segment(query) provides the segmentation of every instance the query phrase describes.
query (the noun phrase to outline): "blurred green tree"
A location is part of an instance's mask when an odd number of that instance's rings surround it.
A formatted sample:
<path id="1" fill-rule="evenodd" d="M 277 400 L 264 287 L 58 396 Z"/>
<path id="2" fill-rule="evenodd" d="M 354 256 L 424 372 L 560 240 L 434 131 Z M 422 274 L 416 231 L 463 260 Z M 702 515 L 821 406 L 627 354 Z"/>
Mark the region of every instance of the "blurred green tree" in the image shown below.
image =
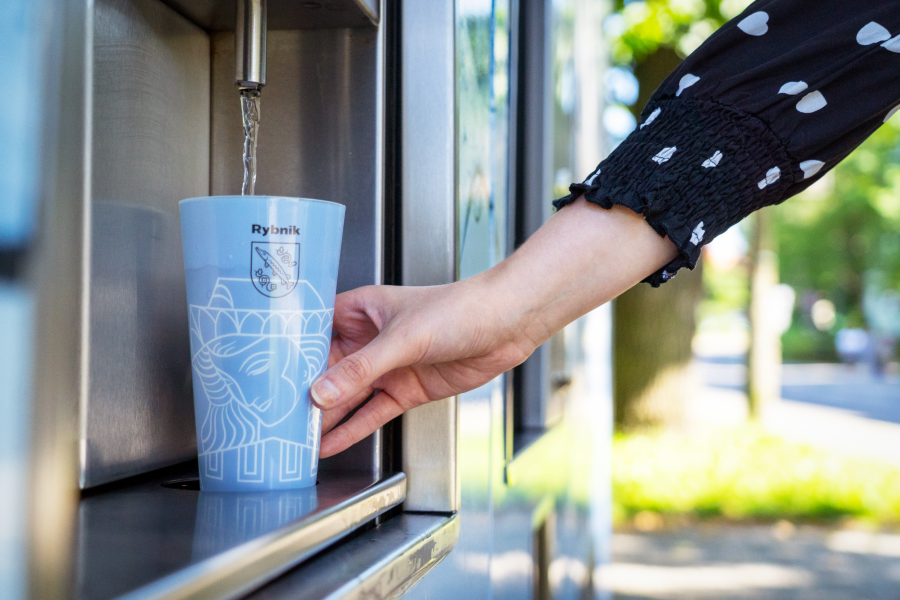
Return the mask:
<path id="1" fill-rule="evenodd" d="M 880 287 L 900 293 L 900 118 L 890 120 L 823 179 L 807 191 L 776 208 L 776 227 L 780 241 L 780 268 L 782 280 L 795 288 L 800 298 L 807 297 L 808 301 L 799 303 L 792 328 L 785 337 L 785 359 L 814 360 L 834 356 L 831 347 L 822 348 L 823 343 L 831 344 L 834 332 L 841 327 L 872 327 L 864 309 L 867 273 L 870 283 L 876 278 Z M 808 312 L 810 300 L 820 298 L 832 301 L 837 311 L 835 322 L 824 334 L 816 330 Z"/>
<path id="2" fill-rule="evenodd" d="M 900 293 L 900 116 L 892 119 L 812 189 L 774 209 L 773 220 L 779 252 L 780 280 L 796 289 L 798 300 L 794 322 L 784 339 L 785 360 L 818 360 L 834 358 L 833 335 L 841 327 L 868 327 L 864 304 L 866 274 L 876 272 L 881 286 Z M 669 72 L 723 23 L 736 16 L 750 4 L 750 0 L 617 0 L 615 12 L 608 19 L 607 28 L 614 64 L 632 69 L 640 84 L 639 98 L 630 108 L 637 118 L 651 95 Z M 656 375 L 689 356 L 688 341 L 693 330 L 692 301 L 679 308 L 670 302 L 701 285 L 684 276 L 658 290 L 652 298 L 641 286 L 623 296 L 616 311 L 617 402 L 619 426 L 634 422 L 633 408 Z M 809 313 L 811 300 L 820 298 L 832 301 L 838 313 L 833 326 L 825 331 L 816 330 Z M 657 329 L 656 339 L 675 334 L 683 343 L 659 352 L 646 346 Z M 677 398 L 680 393 L 671 389 L 660 394 L 661 398 Z M 726 296 L 733 286 L 724 286 Z"/>
<path id="3" fill-rule="evenodd" d="M 704 290 L 699 268 L 692 272 L 683 270 L 677 278 L 656 290 L 642 284 L 620 296 L 614 304 L 614 389 L 616 426 L 620 429 L 675 424 L 681 419 L 686 399 L 694 390 L 690 367 L 692 355 L 691 344 L 696 327 L 696 308 Z M 751 0 L 657 0 L 633 1 L 617 0 L 616 10 L 608 19 L 606 25 L 615 64 L 632 70 L 639 83 L 639 97 L 630 109 L 637 119 L 652 94 L 674 68 L 723 23 L 739 14 Z"/>
<path id="4" fill-rule="evenodd" d="M 639 63 L 662 48 L 673 49 L 683 57 L 688 55 L 725 22 L 738 15 L 750 4 L 752 0 L 653 0 L 637 1 L 617 0 L 614 15 L 611 21 L 610 40 L 614 63 L 621 64 Z"/>

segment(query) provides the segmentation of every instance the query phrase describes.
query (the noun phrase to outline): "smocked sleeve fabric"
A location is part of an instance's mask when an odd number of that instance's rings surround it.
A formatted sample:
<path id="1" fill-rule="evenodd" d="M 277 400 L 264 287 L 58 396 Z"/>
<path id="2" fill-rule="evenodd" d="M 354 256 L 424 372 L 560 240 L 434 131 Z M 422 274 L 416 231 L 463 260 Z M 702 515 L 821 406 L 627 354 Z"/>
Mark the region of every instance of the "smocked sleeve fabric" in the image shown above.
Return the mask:
<path id="1" fill-rule="evenodd" d="M 736 18 L 722 27 L 674 71 L 652 97 L 642 114 L 640 126 L 582 182 L 570 185 L 570 195 L 553 202 L 558 210 L 581 196 L 607 209 L 619 204 L 640 213 L 661 236 L 668 236 L 680 251 L 676 260 L 644 280 L 655 287 L 673 277 L 680 267 L 694 268 L 702 246 L 760 207 L 777 204 L 805 189 L 837 164 L 900 108 L 900 0 L 758 0 Z"/>

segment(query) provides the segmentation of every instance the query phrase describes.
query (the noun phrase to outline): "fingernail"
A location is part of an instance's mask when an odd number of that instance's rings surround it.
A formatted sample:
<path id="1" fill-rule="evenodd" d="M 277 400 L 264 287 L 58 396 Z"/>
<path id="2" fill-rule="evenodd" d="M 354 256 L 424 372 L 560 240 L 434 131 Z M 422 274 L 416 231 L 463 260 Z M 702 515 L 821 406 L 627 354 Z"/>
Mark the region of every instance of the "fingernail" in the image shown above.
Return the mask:
<path id="1" fill-rule="evenodd" d="M 320 378 L 315 382 L 311 388 L 311 394 L 316 404 L 322 408 L 327 408 L 334 404 L 337 400 L 339 395 L 339 390 L 328 379 Z"/>

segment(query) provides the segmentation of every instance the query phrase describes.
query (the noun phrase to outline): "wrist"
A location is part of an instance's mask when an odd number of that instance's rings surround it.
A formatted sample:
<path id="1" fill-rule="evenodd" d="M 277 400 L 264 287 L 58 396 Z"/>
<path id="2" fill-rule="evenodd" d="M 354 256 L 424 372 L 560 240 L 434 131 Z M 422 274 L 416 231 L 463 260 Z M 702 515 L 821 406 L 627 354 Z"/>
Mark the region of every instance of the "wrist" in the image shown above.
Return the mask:
<path id="1" fill-rule="evenodd" d="M 552 319 L 553 311 L 549 310 L 555 299 L 555 295 L 542 280 L 539 264 L 530 263 L 525 257 L 517 253 L 472 279 L 472 283 L 478 287 L 478 295 L 489 306 L 493 321 L 498 325 L 497 336 L 527 349 L 530 353 L 553 335 L 564 323 L 555 323 Z"/>
<path id="2" fill-rule="evenodd" d="M 503 313 L 496 316 L 521 340 L 527 340 L 536 347 L 569 323 L 620 294 L 674 258 L 677 251 L 670 241 L 659 236 L 642 217 L 629 209 L 618 206 L 606 209 L 590 204 L 581 198 L 556 214 L 536 232 L 515 252 L 501 263 L 481 274 L 484 297 L 491 306 L 502 307 Z"/>

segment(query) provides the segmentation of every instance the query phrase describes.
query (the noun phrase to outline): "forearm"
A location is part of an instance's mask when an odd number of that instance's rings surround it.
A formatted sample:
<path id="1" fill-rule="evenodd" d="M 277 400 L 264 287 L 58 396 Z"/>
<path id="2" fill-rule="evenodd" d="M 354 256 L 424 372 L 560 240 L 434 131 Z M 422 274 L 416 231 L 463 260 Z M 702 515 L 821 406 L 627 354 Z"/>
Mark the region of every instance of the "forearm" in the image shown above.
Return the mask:
<path id="1" fill-rule="evenodd" d="M 623 292 L 672 259 L 676 251 L 673 244 L 656 233 L 640 215 L 621 207 L 606 210 L 580 199 L 561 210 L 510 257 L 489 271 L 453 284 L 421 288 L 372 286 L 339 295 L 335 307 L 335 335 L 331 348 L 331 367 L 312 387 L 313 399 L 325 412 L 322 431 L 328 432 L 357 405 L 375 394 L 352 418 L 322 438 L 321 456 L 329 456 L 356 442 L 407 409 L 476 388 L 522 362 L 535 348 L 568 323 Z"/>
<path id="2" fill-rule="evenodd" d="M 607 210 L 579 199 L 556 214 L 510 257 L 483 275 L 485 285 L 504 298 L 502 305 L 509 307 L 507 317 L 515 320 L 525 336 L 537 346 L 570 322 L 614 298 L 672 260 L 676 253 L 675 247 L 668 239 L 660 237 L 641 216 L 626 208 L 618 207 Z"/>

